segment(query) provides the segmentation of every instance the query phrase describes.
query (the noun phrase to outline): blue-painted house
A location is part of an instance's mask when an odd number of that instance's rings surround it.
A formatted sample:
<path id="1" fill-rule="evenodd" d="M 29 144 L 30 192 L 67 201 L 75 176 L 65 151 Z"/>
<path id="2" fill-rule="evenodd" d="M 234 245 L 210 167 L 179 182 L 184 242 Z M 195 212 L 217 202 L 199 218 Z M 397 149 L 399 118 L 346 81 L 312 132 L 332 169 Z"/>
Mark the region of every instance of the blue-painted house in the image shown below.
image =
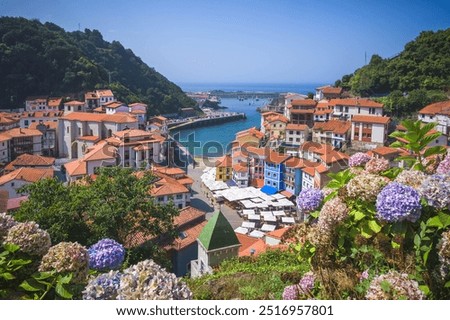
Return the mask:
<path id="1" fill-rule="evenodd" d="M 285 171 L 285 161 L 293 156 L 281 154 L 272 150 L 268 155 L 265 160 L 264 171 L 264 185 L 273 188 L 277 191 L 281 191 L 285 189 L 285 183 L 284 179 Z"/>
<path id="2" fill-rule="evenodd" d="M 293 195 L 297 196 L 302 189 L 302 179 L 303 173 L 302 169 L 306 167 L 311 165 L 312 163 L 306 160 L 301 159 L 297 157 L 293 157 L 284 162 L 285 170 L 284 178 L 285 186 L 285 190 Z"/>

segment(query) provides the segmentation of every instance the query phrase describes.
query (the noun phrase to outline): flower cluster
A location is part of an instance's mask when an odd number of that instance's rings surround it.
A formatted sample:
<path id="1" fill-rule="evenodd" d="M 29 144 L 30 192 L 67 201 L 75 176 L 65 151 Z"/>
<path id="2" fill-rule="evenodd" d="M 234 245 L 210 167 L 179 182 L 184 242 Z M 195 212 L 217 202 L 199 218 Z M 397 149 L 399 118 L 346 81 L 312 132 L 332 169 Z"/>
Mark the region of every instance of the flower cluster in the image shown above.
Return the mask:
<path id="1" fill-rule="evenodd" d="M 118 269 L 124 261 L 125 255 L 125 250 L 122 245 L 111 239 L 103 239 L 98 242 L 90 247 L 88 251 L 89 255 L 89 264 L 90 268 L 97 270 Z"/>
<path id="2" fill-rule="evenodd" d="M 297 300 L 298 298 L 298 285 L 291 285 L 286 287 L 285 287 L 283 292 L 282 295 L 282 299 L 285 300 Z"/>
<path id="3" fill-rule="evenodd" d="M 310 212 L 315 210 L 318 209 L 324 197 L 323 192 L 319 189 L 309 188 L 311 189 L 305 189 L 300 192 L 297 198 L 297 204 L 299 209 L 305 212 Z"/>
<path id="4" fill-rule="evenodd" d="M 363 175 L 358 175 L 351 179 L 347 185 L 347 190 L 348 196 L 355 199 L 359 199 L 370 202 L 375 201 L 378 194 L 381 190 L 387 183 L 388 179 L 383 177 L 371 174 L 367 174 Z"/>
<path id="5" fill-rule="evenodd" d="M 190 299 L 192 298 L 192 294 L 186 284 L 178 280 L 174 274 L 167 272 L 151 260 L 145 260 L 124 270 L 118 291 L 117 299 L 122 300 L 179 300 Z"/>
<path id="6" fill-rule="evenodd" d="M 441 174 L 445 174 L 450 173 L 450 154 L 447 154 L 447 155 L 439 164 L 437 168 L 436 173 Z"/>
<path id="7" fill-rule="evenodd" d="M 435 208 L 439 209 L 443 209 L 449 207 L 450 203 L 450 174 L 435 174 L 428 177 L 422 184 L 419 190 L 422 197 L 425 198 L 429 205 Z"/>
<path id="8" fill-rule="evenodd" d="M 413 187 L 415 189 L 419 189 L 423 182 L 426 178 L 427 177 L 423 172 L 415 170 L 403 170 L 396 178 L 394 181 L 402 184 L 405 185 Z"/>
<path id="9" fill-rule="evenodd" d="M 0 240 L 5 236 L 6 236 L 10 228 L 11 228 L 17 224 L 13 217 L 5 213 L 0 213 Z"/>
<path id="10" fill-rule="evenodd" d="M 32 221 L 30 222 L 18 223 L 10 228 L 5 238 L 4 239 L 4 243 L 8 243 L 13 244 L 19 246 L 21 251 L 30 255 L 35 256 L 43 256 L 49 249 L 51 245 L 50 237 L 47 231 L 40 229 L 38 224 Z"/>
<path id="11" fill-rule="evenodd" d="M 367 162 L 365 166 L 365 170 L 366 172 L 375 174 L 380 173 L 389 169 L 389 162 L 387 159 L 381 158 L 372 158 L 371 160 Z"/>
<path id="12" fill-rule="evenodd" d="M 360 282 L 361 282 L 368 279 L 369 277 L 369 271 L 368 269 L 364 271 L 363 271 L 359 277 Z"/>
<path id="13" fill-rule="evenodd" d="M 420 197 L 418 192 L 412 187 L 403 185 L 397 182 L 392 182 L 385 187 L 379 194 L 376 201 L 377 217 L 381 220 L 391 222 L 401 221 L 406 220 L 414 222 L 420 217 L 421 210 Z"/>
<path id="14" fill-rule="evenodd" d="M 67 242 L 61 242 L 49 249 L 47 253 L 42 259 L 39 269 L 39 271 L 50 271 L 54 270 L 59 273 L 72 273 L 73 277 L 72 279 L 73 283 L 82 283 L 86 280 L 88 273 L 89 257 L 86 248 L 77 243 Z"/>
<path id="15" fill-rule="evenodd" d="M 335 197 L 324 204 L 320 212 L 318 220 L 318 228 L 326 232 L 326 231 L 331 229 L 335 226 L 342 222 L 348 215 L 349 210 L 346 204 L 342 201 L 340 197 Z"/>
<path id="16" fill-rule="evenodd" d="M 309 271 L 310 272 L 305 273 L 299 282 L 299 286 L 298 284 L 300 294 L 310 295 L 313 289 L 314 289 L 315 281 L 315 276 L 313 272 Z"/>
<path id="17" fill-rule="evenodd" d="M 450 230 L 446 231 L 446 232 L 442 233 L 442 237 L 437 247 L 438 251 L 439 260 L 441 264 L 441 269 L 440 267 L 441 275 L 444 279 L 449 273 L 450 265 Z"/>
<path id="18" fill-rule="evenodd" d="M 420 300 L 424 299 L 424 293 L 420 290 L 417 282 L 408 278 L 408 274 L 401 274 L 396 271 L 389 271 L 388 273 L 375 277 L 372 281 L 365 297 L 369 300 L 398 300 L 402 299 L 413 300 Z M 389 286 L 387 291 L 386 284 Z"/>
<path id="19" fill-rule="evenodd" d="M 111 271 L 108 273 L 101 274 L 94 278 L 90 280 L 88 284 L 83 292 L 83 300 L 115 300 L 117 296 L 117 291 L 119 288 L 122 274 L 117 271 Z"/>
<path id="20" fill-rule="evenodd" d="M 349 166 L 351 167 L 362 166 L 368 162 L 371 158 L 368 154 L 360 152 L 356 153 L 349 158 Z"/>

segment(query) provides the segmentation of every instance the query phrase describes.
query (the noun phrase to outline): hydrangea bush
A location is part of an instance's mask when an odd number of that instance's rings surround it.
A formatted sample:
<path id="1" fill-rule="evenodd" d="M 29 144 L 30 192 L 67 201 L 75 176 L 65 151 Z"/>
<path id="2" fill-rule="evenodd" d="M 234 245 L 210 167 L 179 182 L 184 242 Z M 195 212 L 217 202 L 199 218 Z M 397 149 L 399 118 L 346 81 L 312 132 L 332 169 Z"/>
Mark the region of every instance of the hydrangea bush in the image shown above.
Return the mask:
<path id="1" fill-rule="evenodd" d="M 7 234 L 4 239 L 4 243 L 11 244 L 19 246 L 21 251 L 28 254 L 32 256 L 43 256 L 49 249 L 51 245 L 50 237 L 47 231 L 40 229 L 38 224 L 34 222 L 26 222 L 22 223 L 18 223 L 10 228 L 9 229 Z"/>
<path id="2" fill-rule="evenodd" d="M 311 189 L 305 189 L 300 192 L 297 198 L 297 202 L 298 208 L 304 212 L 310 212 L 315 210 L 318 209 L 321 204 L 324 197 L 323 192 L 319 189 L 309 188 Z"/>
<path id="3" fill-rule="evenodd" d="M 308 298 L 331 299 L 450 299 L 450 158 L 448 154 L 439 164 L 440 156 L 446 149 L 438 147 L 427 148 L 429 133 L 424 129 L 432 129 L 433 125 L 408 122 L 404 126 L 415 134 L 395 133 L 391 136 L 402 138 L 401 142 L 394 143 L 392 147 L 401 147 L 409 151 L 402 159 L 406 168 L 399 168 L 384 159 L 371 158 L 366 154 L 358 153 L 349 158 L 349 169 L 330 175 L 331 181 L 327 184 L 327 197 L 318 203 L 314 210 L 321 208 L 317 216 L 304 222 L 302 228 L 296 228 L 300 233 L 293 239 L 298 239 L 294 246 L 301 260 L 306 262 L 315 278 L 307 283 L 315 283 L 312 297 L 304 294 L 299 283 L 285 287 L 283 299 L 303 299 Z M 298 206 L 300 210 L 304 209 L 307 197 L 298 198 Z"/>
<path id="4" fill-rule="evenodd" d="M 114 270 L 119 268 L 122 264 L 125 258 L 125 250 L 123 246 L 117 242 L 111 239 L 103 239 L 98 242 L 90 247 L 88 251 L 89 255 L 89 265 L 91 269 L 100 270 L 98 271 L 107 270 Z"/>
<path id="5" fill-rule="evenodd" d="M 54 270 L 58 273 L 65 274 L 71 273 L 73 276 L 73 283 L 85 283 L 88 274 L 89 260 L 88 252 L 85 247 L 77 243 L 67 242 L 62 242 L 50 248 L 47 253 L 42 259 L 39 269 L 39 271 L 50 271 Z"/>
<path id="6" fill-rule="evenodd" d="M 5 236 L 6 236 L 9 230 L 10 229 L 17 224 L 17 223 L 13 217 L 5 213 L 0 213 L 0 240 Z"/>
<path id="7" fill-rule="evenodd" d="M 101 274 L 89 280 L 88 284 L 83 292 L 83 300 L 115 300 L 117 297 L 117 292 L 119 288 L 122 274 L 118 271 L 111 271 L 107 273 Z"/>

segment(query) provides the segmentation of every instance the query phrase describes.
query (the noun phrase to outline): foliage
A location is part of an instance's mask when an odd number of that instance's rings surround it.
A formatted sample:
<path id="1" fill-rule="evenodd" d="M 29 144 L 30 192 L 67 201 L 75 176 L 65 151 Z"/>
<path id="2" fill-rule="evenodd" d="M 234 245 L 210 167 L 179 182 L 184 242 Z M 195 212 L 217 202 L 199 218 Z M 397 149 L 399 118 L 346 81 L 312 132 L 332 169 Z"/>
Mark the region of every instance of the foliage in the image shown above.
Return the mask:
<path id="1" fill-rule="evenodd" d="M 417 110 L 430 103 L 448 99 L 444 93 L 450 86 L 450 44 L 448 40 L 450 35 L 450 29 L 433 32 L 429 31 L 423 32 L 413 41 L 406 44 L 402 52 L 393 57 L 384 59 L 377 55 L 373 55 L 369 63 L 352 74 L 343 76 L 341 80 L 337 80 L 335 84 L 351 91 L 355 94 L 365 96 L 376 96 L 391 93 L 381 101 L 386 105 L 387 110 L 397 115 L 407 114 Z"/>
<path id="2" fill-rule="evenodd" d="M 408 120 L 401 121 L 401 125 L 405 127 L 407 131 L 395 131 L 389 136 L 398 140 L 392 143 L 390 147 L 397 147 L 405 149 L 409 151 L 410 155 L 400 157 L 398 160 L 403 160 L 414 169 L 424 171 L 426 166 L 431 163 L 425 161 L 426 158 L 432 157 L 446 153 L 446 148 L 442 146 L 435 146 L 427 148 L 428 144 L 434 141 L 441 136 L 441 132 L 433 131 L 437 124 L 433 122 L 431 123 L 423 124 L 420 120 L 416 121 Z"/>
<path id="3" fill-rule="evenodd" d="M 172 221 L 179 211 L 173 206 L 157 205 L 149 194 L 149 189 L 154 178 L 147 171 L 138 178 L 131 169 L 116 167 L 110 168 L 101 168 L 95 180 L 88 180 L 84 183 L 65 185 L 50 179 L 41 180 L 24 188 L 30 196 L 28 201 L 23 203 L 16 215 L 17 220 L 33 220 L 38 222 L 43 228 L 48 230 L 54 242 L 68 241 L 77 242 L 84 245 L 90 245 L 104 238 L 109 238 L 122 243 L 132 242 L 134 235 L 139 234 L 146 239 L 157 238 L 164 234 L 169 238 L 175 236 L 175 231 Z M 153 252 L 157 252 L 156 248 Z"/>
<path id="4" fill-rule="evenodd" d="M 186 278 L 189 288 L 193 291 L 193 299 L 281 299 L 282 294 L 285 286 L 298 283 L 303 273 L 307 272 L 307 264 L 305 263 L 300 265 L 295 252 L 289 251 L 271 250 L 254 257 L 241 257 L 223 261 L 213 274 L 203 276 L 199 278 Z"/>
<path id="5" fill-rule="evenodd" d="M 194 106 L 195 102 L 186 96 L 179 87 L 148 66 L 129 49 L 125 49 L 119 42 L 115 41 L 111 43 L 105 41 L 99 31 L 86 29 L 83 31 L 68 32 L 52 23 L 43 24 L 36 20 L 29 20 L 22 18 L 0 17 L 0 69 L 2 73 L 0 80 L 0 106 L 10 108 L 17 108 L 22 104 L 27 96 L 40 95 L 64 96 L 69 95 L 80 100 L 83 92 L 97 88 L 109 88 L 113 90 L 119 100 L 128 103 L 141 101 L 149 105 L 149 109 L 152 114 L 177 112 L 181 108 Z"/>
<path id="6" fill-rule="evenodd" d="M 433 174 L 433 169 L 425 165 L 424 158 L 435 156 L 438 149 L 428 148 L 428 143 L 436 138 L 432 130 L 434 126 L 421 126 L 417 123 L 407 122 L 404 126 L 408 130 L 401 134 L 397 132 L 394 136 L 403 138 L 403 147 L 411 151 L 415 163 L 413 168 L 424 172 L 394 168 L 372 174 L 369 180 L 362 184 L 353 183 L 367 177 L 366 171 L 370 161 L 366 163 L 366 168 L 355 175 L 350 174 L 350 169 L 333 176 L 328 186 L 333 191 L 325 199 L 316 219 L 311 219 L 296 229 L 296 248 L 300 261 L 308 263 L 320 283 L 319 291 L 313 296 L 329 299 L 421 299 L 425 297 L 429 299 L 448 299 L 450 295 L 450 275 L 448 271 L 448 234 L 450 227 L 450 216 L 448 194 L 450 174 Z M 371 191 L 376 189 L 375 196 L 365 197 L 361 190 L 377 178 L 386 181 L 380 188 L 370 187 Z M 331 221 L 323 226 L 321 222 Z M 286 288 L 288 294 L 293 290 Z"/>

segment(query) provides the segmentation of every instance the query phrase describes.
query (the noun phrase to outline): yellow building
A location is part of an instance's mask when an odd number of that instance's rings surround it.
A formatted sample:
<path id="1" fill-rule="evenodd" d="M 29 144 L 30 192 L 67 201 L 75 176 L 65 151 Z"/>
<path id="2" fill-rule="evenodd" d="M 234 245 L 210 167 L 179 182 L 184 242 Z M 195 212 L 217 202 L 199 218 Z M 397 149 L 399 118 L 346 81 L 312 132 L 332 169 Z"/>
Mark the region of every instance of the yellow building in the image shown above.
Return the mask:
<path id="1" fill-rule="evenodd" d="M 227 181 L 231 179 L 232 179 L 232 159 L 230 155 L 225 155 L 217 160 L 215 164 L 216 170 L 216 181 Z"/>

